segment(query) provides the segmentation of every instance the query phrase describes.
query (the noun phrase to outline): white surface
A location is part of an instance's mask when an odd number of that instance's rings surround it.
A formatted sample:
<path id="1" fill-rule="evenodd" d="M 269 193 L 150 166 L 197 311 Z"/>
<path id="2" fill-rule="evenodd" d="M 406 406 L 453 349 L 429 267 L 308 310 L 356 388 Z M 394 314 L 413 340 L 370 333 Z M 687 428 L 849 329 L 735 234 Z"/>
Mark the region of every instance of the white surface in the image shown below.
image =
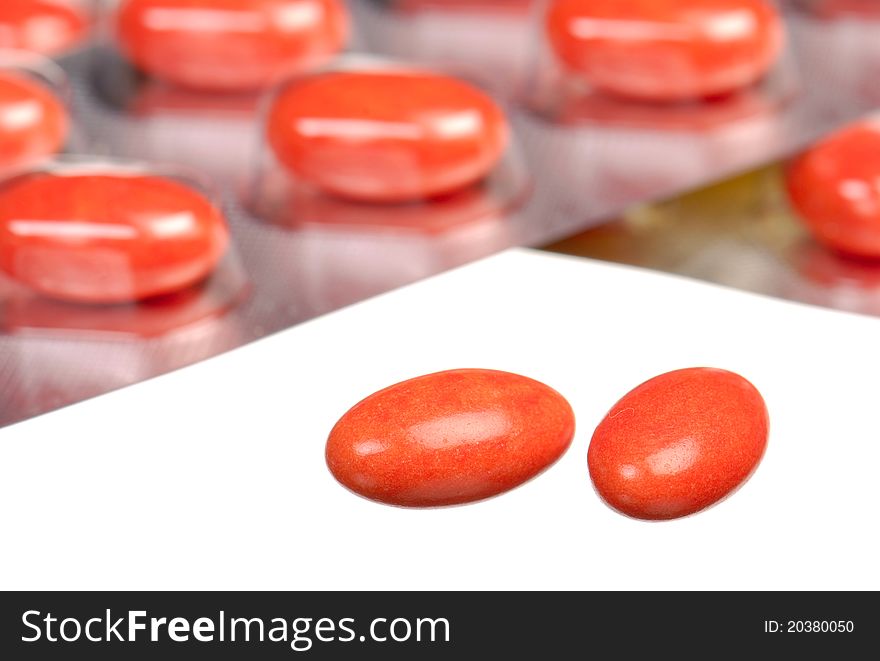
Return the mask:
<path id="1" fill-rule="evenodd" d="M 878 394 L 880 320 L 785 303 L 644 271 L 524 251 L 512 251 L 317 320 L 197 366 L 0 431 L 2 588 L 172 589 L 504 588 L 879 589 L 877 505 L 880 461 Z M 340 415 L 366 394 L 411 376 L 457 367 L 488 367 L 517 372 L 545 381 L 569 398 L 578 416 L 578 432 L 569 453 L 547 472 L 517 490 L 482 503 L 449 509 L 407 510 L 372 504 L 339 487 L 324 466 L 325 436 Z M 668 523 L 642 523 L 615 514 L 592 492 L 585 456 L 593 427 L 620 396 L 645 379 L 669 370 L 700 364 L 740 371 L 764 393 L 772 416 L 769 449 L 755 476 L 733 497 L 704 513 Z"/>

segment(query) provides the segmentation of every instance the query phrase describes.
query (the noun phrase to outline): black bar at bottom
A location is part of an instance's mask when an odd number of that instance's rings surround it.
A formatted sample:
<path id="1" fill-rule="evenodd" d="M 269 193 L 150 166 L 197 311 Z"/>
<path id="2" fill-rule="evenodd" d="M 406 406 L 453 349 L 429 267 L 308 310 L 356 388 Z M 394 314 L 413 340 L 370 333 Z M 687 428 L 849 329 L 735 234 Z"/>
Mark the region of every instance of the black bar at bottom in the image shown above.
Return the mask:
<path id="1" fill-rule="evenodd" d="M 650 654 L 683 658 L 712 658 L 738 654 L 809 651 L 813 655 L 826 653 L 836 658 L 852 658 L 848 653 L 874 649 L 879 611 L 872 593 L 654 593 L 632 592 L 596 593 L 274 593 L 6 593 L 0 611 L 0 659 L 90 658 L 95 659 L 161 658 L 332 659 L 356 658 L 411 659 L 467 658 L 488 653 L 494 658 L 567 658 L 571 654 L 604 658 L 607 650 L 624 659 Z"/>

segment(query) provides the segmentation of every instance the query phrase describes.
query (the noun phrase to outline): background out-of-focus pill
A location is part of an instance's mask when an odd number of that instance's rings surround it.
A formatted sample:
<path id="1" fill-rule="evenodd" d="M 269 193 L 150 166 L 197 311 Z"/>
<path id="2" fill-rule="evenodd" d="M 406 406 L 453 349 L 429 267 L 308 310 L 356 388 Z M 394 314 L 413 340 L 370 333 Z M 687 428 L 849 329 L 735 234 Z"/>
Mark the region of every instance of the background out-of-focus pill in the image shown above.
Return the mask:
<path id="1" fill-rule="evenodd" d="M 874 259 L 880 257 L 880 120 L 861 122 L 846 128 L 825 139 L 793 161 L 787 169 L 785 179 L 789 198 L 796 212 L 818 240 L 827 246 L 847 254 Z"/>
<path id="2" fill-rule="evenodd" d="M 393 385 L 366 398 L 346 413 L 332 429 L 326 447 L 326 459 L 331 472 L 340 483 L 366 498 L 398 506 L 423 507 L 459 504 L 484 499 L 511 489 L 542 472 L 564 453 L 572 441 L 575 425 L 573 410 L 561 394 L 542 383 L 520 375 L 485 369 L 457 369 L 419 377 Z"/>
<path id="3" fill-rule="evenodd" d="M 551 0 L 545 24 L 551 47 L 566 68 L 599 90 L 636 99 L 665 102 L 690 100 L 722 95 L 753 84 L 762 78 L 777 60 L 784 42 L 784 24 L 776 9 L 766 0 Z"/>
<path id="4" fill-rule="evenodd" d="M 31 164 L 63 149 L 69 128 L 69 121 L 66 108 L 50 89 L 21 73 L 0 69 L 0 173 Z"/>
<path id="5" fill-rule="evenodd" d="M 462 189 L 487 176 L 501 158 L 508 144 L 509 128 L 503 111 L 489 96 L 469 84 L 440 74 L 410 71 L 342 71 L 311 76 L 288 85 L 275 99 L 268 118 L 268 140 L 278 160 L 296 177 L 324 191 L 341 197 L 372 202 L 398 202 L 424 199 Z"/>
<path id="6" fill-rule="evenodd" d="M 50 55 L 55 55 L 78 45 L 86 36 L 89 26 L 88 17 L 76 5 L 57 0 L 1 0 L 0 5 L 0 49 L 18 49 Z"/>
<path id="7" fill-rule="evenodd" d="M 676 518 L 697 512 L 717 502 L 737 489 L 755 470 L 765 451 L 769 426 L 767 408 L 759 392 L 746 379 L 729 371 L 707 368 L 690 368 L 659 375 L 635 388 L 614 405 L 596 429 L 591 441 L 588 456 L 590 476 L 599 494 L 612 507 L 632 517 L 655 520 Z"/>
<path id="8" fill-rule="evenodd" d="M 58 174 L 38 172 L 19 176 L 0 185 L 0 268 L 15 280 L 51 298 L 84 303 L 114 303 L 129 302 L 178 291 L 207 277 L 225 252 L 229 236 L 222 213 L 209 199 L 194 189 L 176 181 L 155 176 L 122 174 Z"/>
<path id="9" fill-rule="evenodd" d="M 123 0 L 117 14 L 117 39 L 122 50 L 135 65 L 150 75 L 178 86 L 215 91 L 255 90 L 269 85 L 286 75 L 298 73 L 325 62 L 344 47 L 349 31 L 349 21 L 346 8 L 340 0 Z"/>

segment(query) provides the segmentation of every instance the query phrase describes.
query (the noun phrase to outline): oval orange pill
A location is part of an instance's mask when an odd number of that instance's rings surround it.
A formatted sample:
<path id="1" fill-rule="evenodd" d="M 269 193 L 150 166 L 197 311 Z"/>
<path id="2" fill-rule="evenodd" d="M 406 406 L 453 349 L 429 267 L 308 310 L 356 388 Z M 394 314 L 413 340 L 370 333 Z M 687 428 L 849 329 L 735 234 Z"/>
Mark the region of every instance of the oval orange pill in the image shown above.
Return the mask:
<path id="1" fill-rule="evenodd" d="M 852 255 L 869 258 L 880 258 L 880 121 L 858 123 L 834 134 L 793 161 L 786 171 L 785 180 L 789 198 L 795 210 L 817 239 L 828 247 Z"/>
<path id="2" fill-rule="evenodd" d="M 69 123 L 66 108 L 49 89 L 24 75 L 0 70 L 0 172 L 30 164 L 61 150 L 67 137 Z"/>
<path id="3" fill-rule="evenodd" d="M 416 507 L 451 505 L 479 500 L 510 490 L 542 472 L 563 454 L 572 440 L 575 424 L 570 404 L 558 393 L 544 384 L 522 376 L 493 370 L 461 369 L 427 375 L 399 383 L 376 393 L 357 404 L 343 416 L 331 431 L 326 448 L 326 462 L 337 481 L 366 498 L 393 505 Z"/>
<path id="4" fill-rule="evenodd" d="M 758 465 L 766 448 L 769 424 L 767 410 L 763 399 L 753 385 L 739 375 L 719 369 L 691 368 L 663 374 L 637 387 L 615 404 L 597 428 L 592 438 L 588 455 L 590 476 L 600 496 L 612 507 L 627 515 L 642 519 L 671 519 L 697 512 L 719 501 L 745 482 Z"/>
<path id="5" fill-rule="evenodd" d="M 96 303 L 130 302 L 180 290 L 205 278 L 214 268 L 228 245 L 228 234 L 222 213 L 201 193 L 173 180 L 153 176 L 118 174 L 67 174 L 33 173 L 12 179 L 0 186 L 0 267 L 14 279 L 49 297 L 75 302 Z"/>
<path id="6" fill-rule="evenodd" d="M 72 4 L 56 0 L 1 0 L 0 5 L 0 49 L 13 49 L 30 51 L 50 55 L 56 55 L 77 45 L 84 39 L 88 32 L 89 20 L 85 13 Z"/>
<path id="7" fill-rule="evenodd" d="M 467 83 L 445 76 L 423 72 L 401 71 L 368 72 L 354 71 L 314 75 L 288 85 L 275 100 L 268 117 L 268 140 L 279 161 L 299 179 L 329 193 L 356 200 L 378 202 L 399 202 L 428 198 L 461 189 L 486 177 L 499 161 L 507 146 L 509 130 L 504 113 L 490 97 Z"/>
<path id="8" fill-rule="evenodd" d="M 252 90 L 268 86 L 283 76 L 300 72 L 325 62 L 343 48 L 347 39 L 349 24 L 347 10 L 340 0 L 123 0 L 117 14 L 117 37 L 122 50 L 134 64 L 152 76 L 182 87 L 220 91 Z"/>
<path id="9" fill-rule="evenodd" d="M 691 100 L 725 94 L 753 84 L 763 77 L 779 57 L 784 41 L 784 25 L 776 9 L 767 0 L 553 0 L 547 14 L 547 31 L 552 49 L 566 68 L 602 91 L 642 100 L 663 102 Z"/>

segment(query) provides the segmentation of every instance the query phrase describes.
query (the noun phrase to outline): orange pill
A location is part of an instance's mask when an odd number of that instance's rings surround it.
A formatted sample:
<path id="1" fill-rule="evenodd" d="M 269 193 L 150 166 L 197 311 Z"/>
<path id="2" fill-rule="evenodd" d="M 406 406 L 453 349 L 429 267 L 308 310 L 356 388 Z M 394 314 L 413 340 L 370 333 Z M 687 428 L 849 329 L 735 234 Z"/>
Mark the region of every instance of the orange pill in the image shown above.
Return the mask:
<path id="1" fill-rule="evenodd" d="M 123 0 L 117 14 L 117 36 L 121 49 L 135 65 L 150 75 L 178 86 L 205 90 L 226 91 L 252 90 L 268 86 L 284 76 L 301 72 L 325 62 L 343 48 L 348 36 L 349 22 L 346 7 L 338 0 Z"/>
<path id="2" fill-rule="evenodd" d="M 637 387 L 615 404 L 596 429 L 589 448 L 588 459 L 590 476 L 600 496 L 612 507 L 627 515 L 642 519 L 672 519 L 697 512 L 717 502 L 737 489 L 755 470 L 766 449 L 769 424 L 766 406 L 759 392 L 744 378 L 729 371 L 706 368 L 691 368 L 660 375 Z"/>
<path id="3" fill-rule="evenodd" d="M 447 76 L 415 71 L 352 71 L 315 75 L 288 85 L 273 102 L 268 121 L 268 141 L 279 161 L 301 180 L 331 194 L 362 201 L 397 202 L 424 199 L 462 189 L 485 178 L 498 163 L 508 145 L 509 129 L 504 113 L 489 96 L 469 84 Z"/>
<path id="4" fill-rule="evenodd" d="M 113 174 L 53 174 L 40 172 L 20 176 L 0 185 L 0 268 L 15 280 L 51 298 L 82 303 L 111 303 L 130 302 L 177 291 L 207 278 L 225 252 L 229 239 L 222 212 L 198 191 L 172 180 L 154 176 Z"/>
<path id="5" fill-rule="evenodd" d="M 725 94 L 752 85 L 762 78 L 778 59 L 784 43 L 784 24 L 776 9 L 767 0 L 552 0 L 546 19 L 548 37 L 553 50 L 567 70 L 582 77 L 597 89 L 614 94 L 641 100 L 663 102 L 692 100 Z"/>
<path id="6" fill-rule="evenodd" d="M 63 104 L 48 88 L 22 74 L 0 70 L 0 173 L 34 163 L 61 150 L 67 138 L 69 123 L 67 111 Z"/>
<path id="7" fill-rule="evenodd" d="M 332 429 L 326 447 L 326 460 L 332 474 L 344 486 L 369 499 L 400 506 L 423 507 L 460 504 L 487 498 L 514 488 L 546 469 L 569 448 L 576 423 L 570 405 L 558 392 L 539 382 L 511 373 L 479 369 L 461 369 L 426 375 L 393 385 L 366 398 L 346 413 Z"/>
<path id="8" fill-rule="evenodd" d="M 87 35 L 89 27 L 89 20 L 86 14 L 71 3 L 66 3 L 62 0 L 1 0 L 0 5 L 0 49 L 12 49 L 23 50 L 50 55 L 56 55 L 77 46 Z"/>
<path id="9" fill-rule="evenodd" d="M 825 139 L 792 162 L 785 172 L 785 183 L 792 206 L 816 238 L 824 245 L 846 254 L 872 259 L 880 259 L 880 121 L 865 121 L 849 126 Z"/>

